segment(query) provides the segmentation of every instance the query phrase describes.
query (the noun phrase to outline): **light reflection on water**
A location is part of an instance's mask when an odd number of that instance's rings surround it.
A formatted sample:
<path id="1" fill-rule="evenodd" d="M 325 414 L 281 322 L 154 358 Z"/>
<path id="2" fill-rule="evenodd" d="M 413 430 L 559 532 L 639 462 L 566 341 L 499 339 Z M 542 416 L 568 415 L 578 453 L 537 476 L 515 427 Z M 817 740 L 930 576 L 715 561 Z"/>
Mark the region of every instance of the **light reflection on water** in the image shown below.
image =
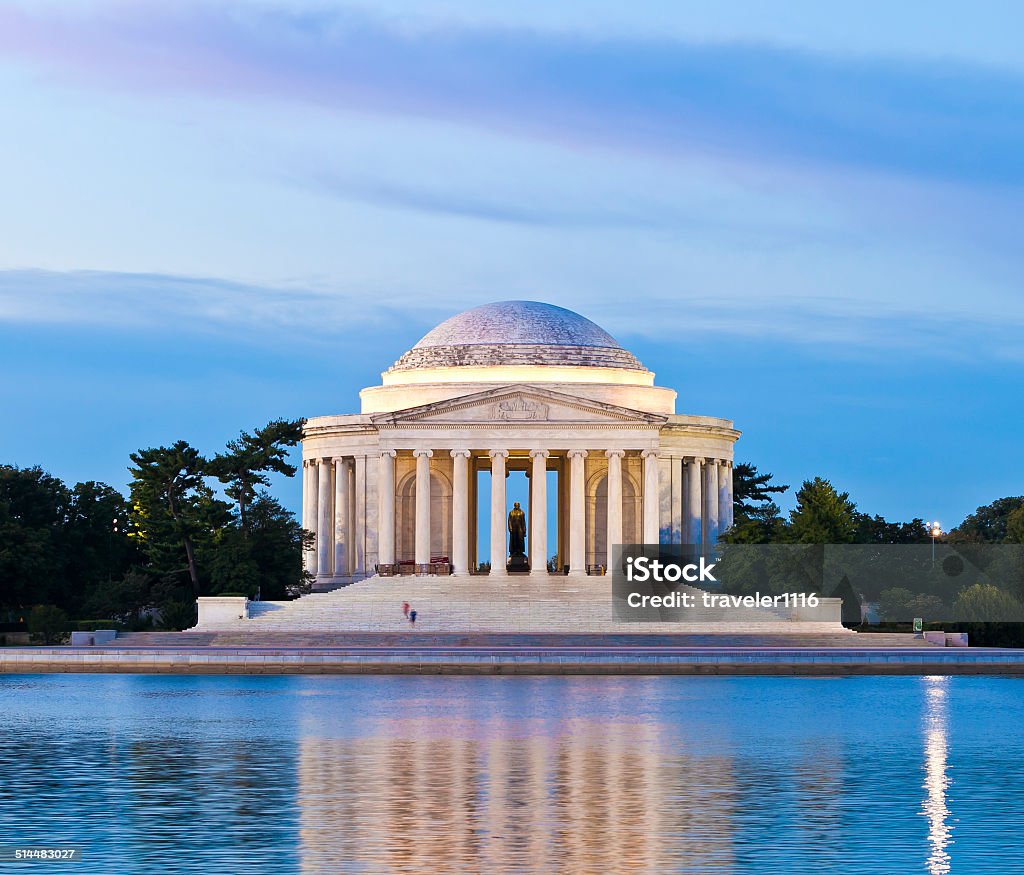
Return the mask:
<path id="1" fill-rule="evenodd" d="M 925 787 L 927 794 L 922 808 L 929 825 L 928 839 L 931 849 L 927 862 L 927 867 L 930 875 L 947 875 L 950 871 L 950 856 L 946 849 L 951 843 L 950 811 L 947 804 L 946 793 L 949 783 L 947 775 L 947 689 L 950 679 L 943 677 L 930 677 L 925 679 L 925 718 L 924 723 L 926 774 Z"/>
<path id="2" fill-rule="evenodd" d="M 1024 715 L 1021 681 L 1001 678 L 552 678 L 0 676 L 0 844 L 66 842 L 84 846 L 87 860 L 75 872 L 464 872 L 923 873 L 1024 872 L 1014 834 L 1024 823 L 1024 765 L 1019 754 Z"/>

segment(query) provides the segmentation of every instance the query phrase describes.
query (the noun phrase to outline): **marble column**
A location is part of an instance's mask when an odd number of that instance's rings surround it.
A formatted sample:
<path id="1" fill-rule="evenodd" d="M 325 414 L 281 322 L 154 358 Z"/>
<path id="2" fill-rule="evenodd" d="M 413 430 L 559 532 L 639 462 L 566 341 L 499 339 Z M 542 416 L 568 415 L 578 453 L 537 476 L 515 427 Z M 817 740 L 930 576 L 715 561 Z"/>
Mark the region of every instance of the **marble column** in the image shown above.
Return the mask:
<path id="1" fill-rule="evenodd" d="M 657 450 L 650 449 L 642 451 L 643 465 L 643 510 L 642 539 L 644 544 L 658 544 L 660 540 L 660 505 L 659 464 Z"/>
<path id="2" fill-rule="evenodd" d="M 622 545 L 622 524 L 623 520 L 622 505 L 622 459 L 625 454 L 623 450 L 607 450 L 605 454 L 608 460 L 607 487 L 607 524 L 606 547 L 606 568 L 610 568 L 614 559 L 614 545 Z"/>
<path id="3" fill-rule="evenodd" d="M 369 479 L 375 476 L 372 463 L 369 473 L 367 464 L 368 458 L 364 453 L 353 457 L 351 467 L 354 511 L 351 529 L 353 533 L 350 554 L 353 577 L 361 579 L 367 576 L 366 565 L 367 539 L 368 529 L 372 528 L 372 522 L 367 516 Z"/>
<path id="4" fill-rule="evenodd" d="M 418 449 L 413 452 L 416 462 L 415 525 L 415 565 L 417 574 L 427 574 L 431 556 L 430 483 L 430 460 L 434 451 Z"/>
<path id="5" fill-rule="evenodd" d="M 395 450 L 386 450 L 381 452 L 378 474 L 378 564 L 383 565 L 395 565 L 395 458 L 397 454 Z"/>
<path id="6" fill-rule="evenodd" d="M 337 456 L 334 460 L 334 575 L 336 577 L 349 577 L 348 556 L 349 545 L 348 530 L 350 503 L 348 484 L 347 461 Z"/>
<path id="7" fill-rule="evenodd" d="M 466 449 L 454 449 L 449 452 L 453 459 L 452 535 L 452 555 L 451 559 L 453 574 L 457 576 L 469 576 L 469 510 L 468 506 L 469 468 L 470 451 Z"/>
<path id="8" fill-rule="evenodd" d="M 530 541 L 529 547 L 530 563 L 530 574 L 534 576 L 547 575 L 547 494 L 546 461 L 550 454 L 547 450 L 531 450 L 529 455 L 532 461 L 531 484 Z"/>
<path id="9" fill-rule="evenodd" d="M 584 576 L 586 572 L 586 544 L 585 539 L 586 525 L 585 502 L 585 459 L 588 454 L 586 450 L 569 450 L 568 455 L 570 463 L 569 549 L 569 575 L 574 576 Z"/>
<path id="10" fill-rule="evenodd" d="M 731 463 L 722 459 L 719 463 L 718 480 L 718 517 L 720 534 L 728 530 L 732 526 Z"/>
<path id="11" fill-rule="evenodd" d="M 324 457 L 318 460 L 318 508 L 317 531 L 317 577 L 322 579 L 331 577 L 331 565 L 333 550 L 333 531 L 331 481 L 331 474 L 332 460 L 328 457 Z"/>
<path id="12" fill-rule="evenodd" d="M 317 570 L 317 550 L 315 540 L 317 528 L 317 495 L 318 489 L 317 474 L 318 470 L 315 460 L 304 460 L 303 519 L 303 529 L 314 534 L 314 542 L 304 550 L 304 567 L 307 572 L 315 575 Z"/>
<path id="13" fill-rule="evenodd" d="M 685 543 L 692 546 L 699 545 L 702 537 L 702 474 L 701 467 L 704 462 L 703 457 L 690 457 L 686 463 L 686 497 L 685 520 Z"/>
<path id="14" fill-rule="evenodd" d="M 717 542 L 719 526 L 718 460 L 708 459 L 705 466 L 704 499 L 704 527 L 703 532 L 705 548 L 709 548 Z"/>
<path id="15" fill-rule="evenodd" d="M 506 531 L 506 459 L 509 454 L 507 450 L 490 450 L 489 454 L 491 461 L 491 516 L 490 551 L 491 575 L 505 575 L 507 570 Z"/>

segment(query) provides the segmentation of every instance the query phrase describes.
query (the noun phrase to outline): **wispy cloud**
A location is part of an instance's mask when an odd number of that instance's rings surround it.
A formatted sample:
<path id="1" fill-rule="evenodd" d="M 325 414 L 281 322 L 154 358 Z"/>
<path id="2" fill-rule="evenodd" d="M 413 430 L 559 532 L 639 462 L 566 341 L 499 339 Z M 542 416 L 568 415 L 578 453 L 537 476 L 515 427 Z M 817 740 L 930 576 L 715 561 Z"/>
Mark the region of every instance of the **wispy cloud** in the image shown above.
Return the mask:
<path id="1" fill-rule="evenodd" d="M 958 181 L 1020 185 L 1024 180 L 1024 79 L 1019 74 L 965 65 L 868 57 L 840 59 L 755 45 L 695 44 L 665 39 L 614 39 L 517 29 L 440 27 L 400 28 L 352 10 L 304 12 L 241 4 L 103 3 L 85 12 L 50 6 L 7 6 L 0 10 L 0 46 L 6 53 L 83 80 L 142 91 L 169 89 L 261 99 L 301 100 L 326 108 L 438 118 L 552 140 L 671 155 L 687 152 L 758 156 L 792 164 L 814 162 Z"/>
<path id="2" fill-rule="evenodd" d="M 371 322 L 385 313 L 385 308 L 364 307 L 350 308 L 358 300 L 336 290 L 329 295 L 314 290 L 277 288 L 233 282 L 219 279 L 158 274 L 87 271 L 0 270 L 0 323 L 99 326 L 129 329 L 161 328 L 184 333 L 243 333 L 255 329 L 261 336 L 285 333 L 294 337 L 301 333 L 314 337 L 321 332 L 337 332 L 357 319 Z M 310 312 L 318 314 L 315 320 L 310 320 Z"/>
<path id="3" fill-rule="evenodd" d="M 93 271 L 58 272 L 33 270 L 0 272 L 0 324 L 72 325 L 189 335 L 204 334 L 300 350 L 304 343 L 335 344 L 353 333 L 401 329 L 411 340 L 460 308 L 483 303 L 478 297 L 450 306 L 422 294 L 400 301 L 394 295 L 378 296 L 335 290 L 284 289 L 206 278 Z M 941 359 L 982 359 L 1021 362 L 1024 358 L 1019 342 L 1024 320 L 1001 314 L 968 318 L 896 307 L 879 308 L 822 297 L 781 296 L 759 303 L 746 298 L 693 296 L 686 299 L 649 301 L 639 311 L 628 303 L 553 302 L 578 309 L 614 331 L 626 345 L 678 340 L 684 350 L 689 336 L 719 337 L 727 344 L 751 339 L 826 349 L 831 355 L 874 356 L 881 350 L 918 353 Z"/>

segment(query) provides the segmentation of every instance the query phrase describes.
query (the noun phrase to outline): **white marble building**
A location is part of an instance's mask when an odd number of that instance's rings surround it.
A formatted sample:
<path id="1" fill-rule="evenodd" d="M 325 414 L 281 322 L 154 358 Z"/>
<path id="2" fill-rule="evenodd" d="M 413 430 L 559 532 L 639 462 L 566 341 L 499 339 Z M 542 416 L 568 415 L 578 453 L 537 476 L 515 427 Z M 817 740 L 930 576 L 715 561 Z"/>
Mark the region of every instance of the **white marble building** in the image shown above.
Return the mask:
<path id="1" fill-rule="evenodd" d="M 319 416 L 307 421 L 303 443 L 303 525 L 316 534 L 316 548 L 307 552 L 306 565 L 322 590 L 380 573 L 477 573 L 489 563 L 491 575 L 505 576 L 507 545 L 506 473 L 520 469 L 530 474 L 527 545 L 532 577 L 546 577 L 549 557 L 560 571 L 576 577 L 607 564 L 607 546 L 619 543 L 711 543 L 731 525 L 733 446 L 739 435 L 728 419 L 676 413 L 676 391 L 654 385 L 654 375 L 598 325 L 573 312 L 541 302 L 512 301 L 484 305 L 453 316 L 431 331 L 382 375 L 382 384 L 362 390 L 360 413 Z M 478 485 L 482 471 L 492 478 L 487 546 L 478 550 Z M 548 544 L 548 481 L 557 483 L 557 542 Z"/>

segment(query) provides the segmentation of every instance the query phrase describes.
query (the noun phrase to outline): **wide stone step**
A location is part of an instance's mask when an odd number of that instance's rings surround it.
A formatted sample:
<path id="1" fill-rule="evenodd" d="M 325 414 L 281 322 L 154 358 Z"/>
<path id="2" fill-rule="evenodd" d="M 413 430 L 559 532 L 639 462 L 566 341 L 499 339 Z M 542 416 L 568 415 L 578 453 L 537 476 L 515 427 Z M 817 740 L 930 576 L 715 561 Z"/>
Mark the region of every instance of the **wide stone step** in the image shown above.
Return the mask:
<path id="1" fill-rule="evenodd" d="M 723 648 L 843 648 L 884 649 L 932 647 L 929 643 L 908 633 L 759 635 L 713 634 L 654 635 L 592 634 L 570 635 L 497 633 L 431 634 L 412 630 L 401 634 L 374 632 L 218 632 L 210 643 L 222 647 L 245 647 L 249 645 L 288 648 L 417 647 L 490 648 L 610 647 Z"/>
<path id="2" fill-rule="evenodd" d="M 410 627 L 402 613 L 402 602 L 408 602 L 418 613 L 416 629 L 424 633 L 497 634 L 577 633 L 671 635 L 700 633 L 733 635 L 820 634 L 850 636 L 838 622 L 793 622 L 787 609 L 755 609 L 695 608 L 688 611 L 686 624 L 660 621 L 643 623 L 614 621 L 609 577 L 574 578 L 552 575 L 545 577 L 374 577 L 328 592 L 312 593 L 294 601 L 251 602 L 247 620 L 228 620 L 196 630 L 253 634 L 288 633 L 296 634 L 401 633 Z"/>
<path id="3" fill-rule="evenodd" d="M 114 646 L 148 647 L 155 646 L 179 646 L 183 647 L 196 646 L 206 646 L 212 643 L 217 636 L 216 632 L 124 632 L 117 635 Z"/>

